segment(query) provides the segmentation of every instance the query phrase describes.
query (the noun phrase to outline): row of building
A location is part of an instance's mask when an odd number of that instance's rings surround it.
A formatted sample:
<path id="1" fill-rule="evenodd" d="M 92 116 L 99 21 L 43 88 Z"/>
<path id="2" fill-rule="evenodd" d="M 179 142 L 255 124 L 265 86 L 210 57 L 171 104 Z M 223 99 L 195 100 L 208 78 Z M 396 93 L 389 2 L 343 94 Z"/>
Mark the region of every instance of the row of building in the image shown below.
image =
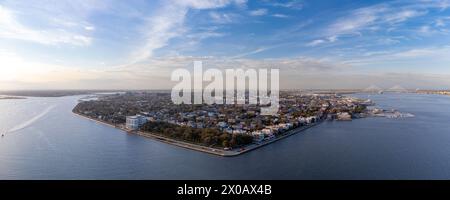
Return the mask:
<path id="1" fill-rule="evenodd" d="M 170 99 L 170 94 L 127 93 L 122 95 L 117 95 L 105 97 L 99 100 L 82 103 L 77 106 L 77 112 L 115 124 L 124 124 L 127 129 L 132 130 L 137 130 L 148 121 L 164 122 L 180 126 L 186 126 L 194 128 L 213 128 L 229 134 L 250 134 L 255 136 L 255 138 L 270 137 L 278 133 L 306 124 L 313 123 L 320 119 L 326 119 L 351 120 L 355 112 L 355 108 L 365 103 L 359 99 L 331 94 L 306 94 L 299 92 L 280 92 L 280 107 L 277 115 L 269 116 L 260 115 L 260 105 L 225 105 L 221 104 L 207 105 L 174 105 Z"/>

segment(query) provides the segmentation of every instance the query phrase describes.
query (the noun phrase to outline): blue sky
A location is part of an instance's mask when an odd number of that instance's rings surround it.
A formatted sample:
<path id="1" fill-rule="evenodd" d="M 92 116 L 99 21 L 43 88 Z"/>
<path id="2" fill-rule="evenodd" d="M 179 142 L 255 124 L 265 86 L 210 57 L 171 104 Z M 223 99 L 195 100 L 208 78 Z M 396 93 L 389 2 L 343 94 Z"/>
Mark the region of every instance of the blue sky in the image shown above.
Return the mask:
<path id="1" fill-rule="evenodd" d="M 171 87 L 169 76 L 174 68 L 191 66 L 193 60 L 204 60 L 206 67 L 227 68 L 244 67 L 248 68 L 271 67 L 280 68 L 282 79 L 281 86 L 287 88 L 362 88 L 374 85 L 385 87 L 396 85 L 412 88 L 448 88 L 450 84 L 450 0 L 349 1 L 289 0 L 280 1 L 262 0 L 256 1 L 248 0 L 132 0 L 128 1 L 114 0 L 42 0 L 38 2 L 29 0 L 0 0 L 0 89 L 45 89 L 49 88 L 92 89 L 158 89 Z"/>

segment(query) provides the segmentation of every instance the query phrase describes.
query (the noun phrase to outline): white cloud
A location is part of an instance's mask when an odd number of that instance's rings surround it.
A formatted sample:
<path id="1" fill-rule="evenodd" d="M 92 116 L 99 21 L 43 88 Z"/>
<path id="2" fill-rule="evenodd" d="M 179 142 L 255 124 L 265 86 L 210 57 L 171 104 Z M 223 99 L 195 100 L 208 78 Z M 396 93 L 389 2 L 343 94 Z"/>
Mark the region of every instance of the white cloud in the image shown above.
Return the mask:
<path id="1" fill-rule="evenodd" d="M 400 43 L 400 41 L 395 39 L 389 38 L 383 38 L 378 40 L 378 44 L 385 45 L 392 45 Z"/>
<path id="2" fill-rule="evenodd" d="M 214 68 L 223 69 L 240 67 L 245 68 L 277 68 L 282 69 L 282 76 L 297 74 L 310 74 L 327 72 L 336 70 L 340 70 L 346 66 L 341 66 L 339 62 L 305 57 L 270 59 L 251 59 L 223 57 L 199 57 L 183 56 L 152 58 L 148 59 L 146 63 L 104 69 L 80 68 L 73 68 L 55 65 L 30 62 L 23 58 L 9 53 L 0 51 L 0 65 L 5 66 L 12 66 L 9 68 L 0 68 L 0 86 L 4 85 L 3 82 L 13 81 L 18 83 L 13 86 L 11 84 L 9 89 L 18 87 L 22 84 L 29 88 L 52 89 L 71 89 L 75 88 L 88 89 L 168 89 L 172 87 L 174 83 L 170 81 L 170 75 L 174 69 L 192 66 L 193 61 L 202 60 L 205 68 Z"/>
<path id="3" fill-rule="evenodd" d="M 440 10 L 445 10 L 449 8 L 450 6 L 450 1 L 448 0 L 436 0 L 435 2 L 438 8 L 442 9 Z"/>
<path id="4" fill-rule="evenodd" d="M 167 45 L 170 39 L 181 35 L 184 32 L 183 25 L 186 13 L 188 8 L 180 6 L 167 4 L 164 8 L 160 9 L 158 13 L 148 19 L 148 23 L 144 29 L 145 38 L 144 45 L 135 51 L 132 55 L 131 63 L 139 62 L 153 56 L 154 50 L 161 48 Z"/>
<path id="5" fill-rule="evenodd" d="M 395 26 L 413 18 L 414 18 L 426 15 L 428 11 L 432 6 L 413 6 L 416 4 L 404 6 L 392 5 L 388 3 L 383 3 L 372 6 L 360 8 L 355 10 L 351 11 L 349 15 L 343 17 L 337 20 L 328 27 L 325 34 L 331 35 L 335 35 L 352 34 L 361 35 L 363 31 L 375 31 L 384 30 L 388 29 L 391 30 L 395 29 Z M 384 29 L 380 29 L 380 27 L 385 27 Z"/>
<path id="6" fill-rule="evenodd" d="M 314 40 L 306 44 L 306 46 L 313 47 L 317 46 L 321 44 L 325 43 L 325 40 L 319 39 L 315 40 Z"/>
<path id="7" fill-rule="evenodd" d="M 143 64 L 137 64 L 126 67 L 119 67 L 113 70 L 107 72 L 123 73 L 139 75 L 155 76 L 168 78 L 173 70 L 177 68 L 186 68 L 192 65 L 194 61 L 203 61 L 205 69 L 210 68 L 226 69 L 229 68 L 280 68 L 283 73 L 288 74 L 318 73 L 336 71 L 342 71 L 340 70 L 350 67 L 337 60 L 332 60 L 325 58 L 320 59 L 309 57 L 277 58 L 257 59 L 243 58 L 247 55 L 264 51 L 269 48 L 259 48 L 251 52 L 237 56 L 231 57 L 204 57 L 180 56 L 153 58 L 149 59 L 147 63 Z"/>
<path id="8" fill-rule="evenodd" d="M 43 0 L 38 3 L 27 0 L 18 1 L 12 0 L 5 0 L 0 3 L 0 7 L 4 20 L 5 14 L 7 19 L 2 21 L 2 27 L 0 31 L 4 38 L 22 40 L 48 45 L 65 44 L 83 46 L 90 45 L 93 39 L 90 35 L 94 27 L 89 21 L 89 16 L 94 12 L 109 9 L 110 0 L 105 0 L 101 1 L 95 0 L 81 0 L 77 1 L 57 0 Z M 35 26 L 36 23 L 40 26 Z"/>
<path id="9" fill-rule="evenodd" d="M 338 40 L 338 36 L 336 35 L 332 36 L 331 36 L 327 38 L 329 42 L 336 42 Z"/>
<path id="10" fill-rule="evenodd" d="M 246 8 L 247 6 L 247 4 L 248 0 L 236 0 L 234 1 L 237 6 L 241 8 Z"/>
<path id="11" fill-rule="evenodd" d="M 419 32 L 423 34 L 430 34 L 432 31 L 431 27 L 427 25 L 423 26 L 422 25 L 419 29 Z"/>
<path id="12" fill-rule="evenodd" d="M 94 31 L 95 29 L 95 27 L 93 26 L 85 26 L 85 29 L 89 31 Z"/>
<path id="13" fill-rule="evenodd" d="M 159 10 L 153 15 L 149 17 L 147 25 L 145 28 L 145 45 L 133 52 L 132 56 L 131 63 L 135 63 L 140 62 L 152 57 L 154 55 L 154 51 L 168 45 L 169 41 L 173 38 L 178 37 L 185 33 L 186 30 L 184 24 L 187 12 L 191 9 L 214 9 L 224 7 L 233 4 L 240 6 L 246 5 L 246 1 L 240 0 L 174 0 L 169 2 L 165 2 Z M 216 23 L 230 23 L 232 20 L 232 15 L 228 14 L 222 14 L 211 11 L 210 16 Z"/>
<path id="14" fill-rule="evenodd" d="M 0 37 L 3 38 L 14 39 L 28 41 L 47 45 L 66 44 L 76 45 L 81 46 L 85 46 L 91 44 L 92 38 L 86 35 L 74 32 L 69 31 L 64 29 L 34 29 L 26 26 L 19 22 L 17 18 L 15 17 L 14 12 L 0 5 Z"/>
<path id="15" fill-rule="evenodd" d="M 289 18 L 289 16 L 284 14 L 274 14 L 271 16 L 275 17 L 280 18 Z"/>
<path id="16" fill-rule="evenodd" d="M 245 5 L 248 1 L 240 0 L 174 0 L 173 4 L 177 4 L 180 6 L 195 9 L 207 9 L 220 8 L 228 5 L 232 3 L 234 3 L 237 5 L 241 6 Z"/>
<path id="17" fill-rule="evenodd" d="M 219 32 L 214 28 L 204 28 L 206 29 L 202 29 L 195 31 L 190 31 L 193 33 L 188 33 L 180 40 L 182 41 L 177 44 L 175 44 L 171 46 L 170 50 L 166 53 L 165 54 L 166 56 L 175 55 L 179 55 L 183 53 L 183 51 L 192 51 L 197 49 L 197 45 L 201 43 L 201 41 L 206 39 L 213 38 L 218 38 L 227 35 L 226 33 Z"/>
<path id="18" fill-rule="evenodd" d="M 243 58 L 244 57 L 251 55 L 257 54 L 268 50 L 273 48 L 275 47 L 261 47 L 259 48 L 258 48 L 249 52 L 247 52 L 231 57 L 231 59 Z"/>
<path id="19" fill-rule="evenodd" d="M 224 36 L 226 34 L 222 33 L 216 32 L 212 30 L 207 31 L 201 32 L 200 32 L 187 35 L 186 37 L 190 39 L 197 40 L 201 40 L 209 38 L 220 37 Z"/>
<path id="20" fill-rule="evenodd" d="M 435 23 L 436 26 L 439 27 L 443 27 L 447 25 L 445 23 L 444 20 L 440 19 L 437 19 Z"/>
<path id="21" fill-rule="evenodd" d="M 234 21 L 235 15 L 228 13 L 220 13 L 215 11 L 211 11 L 209 14 L 209 15 L 214 23 L 220 24 L 224 24 L 231 23 Z"/>
<path id="22" fill-rule="evenodd" d="M 371 84 L 376 84 L 384 87 L 401 84 L 407 87 L 436 87 L 450 83 L 446 75 L 432 76 L 428 74 L 419 74 L 411 75 L 411 73 L 381 74 L 377 73 L 365 74 L 354 73 L 354 67 L 358 65 L 358 61 L 352 62 L 344 62 L 335 59 L 306 57 L 278 58 L 266 59 L 252 59 L 221 57 L 196 57 L 186 56 L 151 58 L 145 63 L 111 69 L 99 70 L 77 69 L 38 63 L 33 63 L 5 51 L 0 51 L 0 65 L 11 65 L 11 68 L 0 68 L 0 87 L 11 89 L 31 89 L 109 89 L 169 89 L 176 83 L 170 81 L 170 74 L 176 68 L 189 68 L 195 60 L 203 60 L 205 69 L 210 68 L 224 69 L 231 68 L 280 68 L 280 84 L 282 89 L 291 88 L 320 88 L 324 89 L 335 88 L 363 88 Z M 395 53 L 391 52 L 381 53 L 377 60 L 386 60 L 386 54 L 391 59 L 410 59 L 418 56 L 444 56 L 448 53 L 448 48 L 442 48 L 418 49 Z M 439 50 L 447 49 L 445 52 Z M 376 63 L 372 59 L 371 63 Z M 13 79 L 9 77 L 19 77 Z"/>
<path id="23" fill-rule="evenodd" d="M 295 9 L 299 10 L 303 8 L 303 3 L 301 1 L 297 0 L 293 0 L 288 2 L 283 3 L 279 2 L 272 2 L 268 4 L 275 7 L 279 7 L 286 8 Z"/>
<path id="24" fill-rule="evenodd" d="M 355 11 L 349 16 L 339 19 L 328 28 L 328 34 L 332 35 L 345 34 L 353 34 L 370 25 L 374 23 L 378 18 L 378 14 L 384 10 L 385 8 L 378 6 L 376 7 L 371 7 L 359 9 Z"/>
<path id="25" fill-rule="evenodd" d="M 450 22 L 450 17 L 441 17 L 443 18 L 439 18 L 435 20 L 434 25 L 435 27 L 439 27 L 439 28 L 447 26 L 448 22 L 449 20 Z"/>
<path id="26" fill-rule="evenodd" d="M 337 41 L 338 40 L 338 36 L 334 35 L 336 36 L 331 36 L 324 39 L 320 39 L 314 40 L 306 44 L 306 46 L 310 47 L 314 47 L 325 43 L 332 43 Z"/>
<path id="27" fill-rule="evenodd" d="M 135 89 L 145 87 L 144 83 L 150 83 L 168 87 L 166 75 L 175 67 L 185 67 L 191 65 L 193 60 L 204 60 L 210 67 L 236 67 L 241 65 L 247 67 L 282 67 L 284 74 L 313 74 L 316 79 L 320 79 L 321 72 L 339 73 L 354 72 L 349 68 L 356 66 L 370 67 L 376 64 L 406 63 L 405 67 L 416 64 L 410 60 L 417 58 L 432 62 L 446 57 L 450 51 L 440 48 L 420 48 L 401 51 L 383 50 L 367 52 L 361 48 L 351 48 L 352 54 L 347 57 L 352 59 L 347 62 L 341 62 L 337 59 L 322 59 L 303 57 L 272 59 L 243 59 L 248 56 L 258 54 L 273 48 L 264 45 L 288 39 L 298 44 L 307 40 L 306 46 L 324 46 L 339 40 L 345 40 L 345 34 L 362 34 L 378 31 L 388 31 L 409 20 L 433 12 L 427 9 L 446 9 L 445 0 L 437 4 L 417 4 L 397 7 L 390 3 L 357 9 L 329 24 L 320 36 L 311 38 L 317 27 L 304 28 L 311 20 L 288 30 L 281 30 L 282 34 L 274 34 L 270 37 L 277 36 L 280 40 L 267 41 L 254 45 L 263 47 L 254 49 L 244 48 L 238 50 L 241 54 L 225 57 L 190 57 L 186 56 L 163 57 L 169 55 L 181 55 L 183 48 L 190 48 L 205 39 L 225 36 L 220 30 L 232 30 L 226 28 L 225 24 L 235 22 L 251 12 L 257 16 L 265 15 L 281 18 L 290 17 L 283 14 L 275 14 L 264 9 L 250 11 L 245 9 L 247 0 L 162 0 L 157 11 L 143 11 L 135 8 L 136 13 L 130 14 L 126 8 L 123 15 L 133 15 L 132 19 L 138 21 L 137 26 L 143 20 L 145 25 L 140 32 L 142 38 L 135 38 L 139 43 L 132 52 L 130 65 L 112 70 L 84 70 L 89 67 L 77 69 L 33 62 L 11 54 L 4 53 L 0 58 L 0 66 L 13 66 L 7 69 L 0 68 L 0 80 L 10 80 L 15 79 L 28 82 L 61 81 L 65 79 L 87 83 L 114 83 L 114 87 L 123 84 Z M 107 30 L 99 24 L 90 23 L 89 14 L 98 9 L 108 8 L 108 3 L 91 6 L 88 2 L 109 2 L 109 0 L 100 1 L 88 0 L 71 1 L 53 0 L 44 0 L 43 6 L 38 3 L 23 10 L 26 1 L 3 0 L 0 7 L 0 37 L 35 42 L 48 45 L 68 44 L 73 45 L 90 45 L 93 40 L 91 34 L 98 30 Z M 195 27 L 188 27 L 187 19 L 191 10 L 203 10 L 200 17 L 206 17 L 205 21 L 221 28 L 208 30 Z M 430 17 L 429 24 L 423 24 L 421 29 L 414 27 L 415 36 L 420 36 L 419 32 L 430 33 L 439 27 L 444 27 L 448 19 L 435 20 Z M 408 41 L 394 37 L 382 39 L 387 35 L 376 35 L 366 46 L 383 44 L 390 45 Z M 291 1 L 287 3 L 273 3 L 282 11 L 286 8 L 303 7 L 299 1 Z M 237 10 L 246 14 L 239 15 L 228 9 L 219 9 L 227 6 L 236 6 L 241 8 Z M 40 23 L 27 22 L 22 15 L 36 16 Z M 351 44 L 364 45 L 359 38 Z M 122 7 L 115 4 L 114 11 L 122 11 Z M 124 27 L 132 33 L 134 27 Z M 170 48 L 166 48 L 175 39 L 177 39 Z M 171 50 L 180 54 L 165 53 Z M 177 48 L 180 43 L 187 46 Z M 295 82 L 296 78 L 285 80 Z M 333 85 L 336 81 L 330 81 L 329 85 Z M 400 68 L 394 65 L 393 70 Z M 345 82 L 347 79 L 336 79 Z M 320 26 L 320 19 L 316 25 Z M 414 23 L 420 27 L 422 24 Z M 89 80 L 84 82 L 79 80 Z"/>
<path id="28" fill-rule="evenodd" d="M 378 51 L 372 52 L 366 52 L 364 56 L 368 57 L 360 57 L 354 56 L 350 59 L 344 62 L 344 63 L 355 66 L 375 66 L 379 65 L 384 67 L 389 66 L 396 67 L 393 70 L 401 68 L 401 66 L 416 67 L 423 65 L 425 65 L 421 67 L 426 71 L 432 70 L 426 67 L 432 63 L 437 63 L 432 67 L 439 68 L 445 66 L 446 69 L 445 63 L 450 62 L 450 59 L 446 56 L 450 54 L 450 46 L 440 46 L 442 47 L 437 47 L 417 48 L 401 50 Z M 399 65 L 400 62 L 403 65 Z"/>
<path id="29" fill-rule="evenodd" d="M 427 11 L 409 10 L 403 10 L 401 11 L 394 11 L 394 13 L 391 13 L 383 17 L 381 20 L 390 23 L 398 23 L 403 22 L 411 18 L 413 18 L 425 15 L 427 14 Z"/>
<path id="30" fill-rule="evenodd" d="M 252 16 L 262 16 L 267 14 L 268 12 L 268 10 L 266 9 L 258 9 L 256 10 L 251 11 L 248 13 Z"/>
<path id="31" fill-rule="evenodd" d="M 392 55 L 393 57 L 406 58 L 416 58 L 426 56 L 430 56 L 443 55 L 441 54 L 445 52 L 441 52 L 444 51 L 448 52 L 448 49 L 424 48 L 420 49 L 413 49 L 401 52 L 396 53 Z"/>

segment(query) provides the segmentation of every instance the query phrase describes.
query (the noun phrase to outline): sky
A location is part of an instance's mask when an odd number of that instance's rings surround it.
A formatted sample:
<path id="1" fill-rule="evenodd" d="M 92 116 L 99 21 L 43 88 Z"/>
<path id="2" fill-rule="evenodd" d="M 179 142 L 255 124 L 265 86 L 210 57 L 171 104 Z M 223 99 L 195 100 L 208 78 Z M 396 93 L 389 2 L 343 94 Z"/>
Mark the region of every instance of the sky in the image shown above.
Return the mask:
<path id="1" fill-rule="evenodd" d="M 399 0 L 395 1 L 355 0 L 279 0 L 97 0 L 0 0 L 0 90 L 35 89 L 169 89 L 176 83 L 170 81 L 170 73 L 177 68 L 192 69 L 193 61 L 203 61 L 204 68 L 276 68 L 280 69 L 280 87 L 286 89 L 337 89 L 377 87 L 386 88 L 401 86 L 405 88 L 442 89 L 450 88 L 450 0 Z"/>

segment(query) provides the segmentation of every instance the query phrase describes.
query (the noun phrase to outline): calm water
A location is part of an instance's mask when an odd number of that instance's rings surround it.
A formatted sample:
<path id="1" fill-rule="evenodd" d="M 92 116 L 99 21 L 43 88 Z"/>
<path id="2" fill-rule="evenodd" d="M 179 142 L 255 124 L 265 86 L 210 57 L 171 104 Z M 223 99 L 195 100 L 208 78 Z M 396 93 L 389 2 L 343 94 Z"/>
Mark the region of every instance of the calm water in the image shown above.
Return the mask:
<path id="1" fill-rule="evenodd" d="M 350 122 L 327 122 L 304 132 L 241 156 L 232 158 L 223 158 L 176 147 L 141 137 L 125 134 L 121 131 L 75 116 L 71 112 L 79 97 L 47 98 L 32 98 L 24 100 L 0 100 L 0 131 L 10 130 L 7 136 L 0 139 L 0 179 L 450 179 L 450 97 L 433 95 L 398 94 L 370 95 L 381 108 L 395 108 L 401 111 L 416 114 L 415 118 L 394 119 L 378 118 L 361 119 Z M 356 95 L 367 99 L 367 95 Z"/>

